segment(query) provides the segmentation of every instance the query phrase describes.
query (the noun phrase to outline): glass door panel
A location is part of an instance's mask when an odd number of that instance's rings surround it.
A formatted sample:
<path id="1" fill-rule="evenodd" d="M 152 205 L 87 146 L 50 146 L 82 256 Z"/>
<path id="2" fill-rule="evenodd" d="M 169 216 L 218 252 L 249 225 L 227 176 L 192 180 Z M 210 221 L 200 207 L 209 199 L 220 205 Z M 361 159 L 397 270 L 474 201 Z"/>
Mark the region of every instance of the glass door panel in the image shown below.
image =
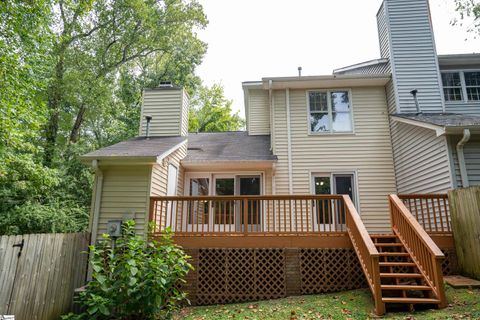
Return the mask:
<path id="1" fill-rule="evenodd" d="M 199 200 L 189 201 L 187 211 L 187 219 L 188 230 L 194 232 L 200 231 L 204 231 L 208 230 L 209 218 L 210 205 L 209 201 Z M 190 178 L 189 185 L 189 195 L 194 197 L 197 196 L 209 196 L 209 178 Z"/>
<path id="2" fill-rule="evenodd" d="M 330 200 L 319 199 L 314 201 L 313 205 L 314 209 L 314 218 L 313 216 L 314 224 L 314 231 L 329 231 L 333 229 L 332 222 L 332 204 Z M 331 176 L 314 176 L 313 181 L 314 185 L 314 189 L 315 195 L 327 195 L 332 193 L 331 184 Z"/>
<path id="3" fill-rule="evenodd" d="M 220 200 L 218 201 L 214 201 L 213 205 L 214 209 L 214 224 L 213 231 L 234 231 L 235 211 L 235 206 L 233 200 Z M 235 180 L 233 177 L 231 178 L 215 177 L 215 195 L 222 196 L 233 196 L 235 193 Z"/>
<path id="4" fill-rule="evenodd" d="M 354 198 L 353 187 L 353 175 L 334 175 L 335 183 L 335 193 L 338 194 L 347 195 L 351 198 L 353 203 L 355 204 Z M 341 224 L 341 225 L 345 224 L 345 214 L 344 207 L 339 205 L 337 208 L 336 224 Z"/>
<path id="5" fill-rule="evenodd" d="M 247 221 L 246 223 L 249 231 L 261 231 L 262 211 L 262 205 L 259 200 L 248 200 L 246 215 Z M 261 195 L 261 181 L 260 176 L 239 176 L 237 185 L 238 190 L 238 194 L 242 196 L 253 195 Z M 241 201 L 240 206 L 240 225 L 242 230 L 243 230 L 245 223 L 244 201 Z"/>

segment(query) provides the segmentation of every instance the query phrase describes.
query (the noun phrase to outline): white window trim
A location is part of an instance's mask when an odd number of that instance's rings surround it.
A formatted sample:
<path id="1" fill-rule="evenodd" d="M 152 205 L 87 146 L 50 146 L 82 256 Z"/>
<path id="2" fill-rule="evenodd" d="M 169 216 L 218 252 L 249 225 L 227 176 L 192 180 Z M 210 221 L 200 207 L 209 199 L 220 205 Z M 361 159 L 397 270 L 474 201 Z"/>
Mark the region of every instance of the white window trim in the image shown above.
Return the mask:
<path id="1" fill-rule="evenodd" d="M 361 214 L 360 211 L 361 206 L 360 205 L 359 188 L 358 179 L 358 175 L 357 170 L 333 170 L 329 171 L 321 170 L 310 170 L 310 192 L 313 196 L 315 193 L 314 177 L 330 177 L 330 187 L 332 194 L 336 194 L 332 192 L 336 192 L 334 184 L 334 176 L 351 175 L 353 176 L 353 195 L 354 199 L 352 199 L 354 203 L 358 213 Z"/>
<path id="2" fill-rule="evenodd" d="M 463 69 L 461 70 L 457 69 L 453 69 L 451 70 L 440 70 L 441 74 L 448 73 L 459 73 L 461 84 L 462 100 L 446 100 L 445 97 L 443 88 L 456 88 L 458 87 L 444 86 L 442 80 L 442 89 L 441 91 L 444 98 L 445 103 L 448 104 L 469 103 L 480 103 L 480 100 L 468 100 L 467 86 L 466 85 L 464 72 L 480 72 L 480 69 Z"/>
<path id="3" fill-rule="evenodd" d="M 354 111 L 352 95 L 352 90 L 348 88 L 335 88 L 333 89 L 311 89 L 306 91 L 307 120 L 308 130 L 308 135 L 350 135 L 355 134 L 354 117 Z M 351 131 L 333 131 L 333 121 L 331 95 L 332 92 L 338 92 L 340 91 L 347 91 L 348 93 L 351 111 L 350 112 L 351 127 Z M 311 130 L 310 115 L 311 114 L 310 107 L 309 92 L 322 92 L 327 94 L 327 101 L 328 115 L 330 130 L 323 132 L 316 132 Z M 348 113 L 346 112 L 339 112 L 342 113 Z M 321 112 L 315 112 L 318 113 L 323 113 Z"/>
<path id="4" fill-rule="evenodd" d="M 235 188 L 235 195 L 238 195 L 237 188 L 237 177 L 260 176 L 260 195 L 264 195 L 266 188 L 265 182 L 266 172 L 264 171 L 239 171 L 235 172 L 227 171 L 221 171 L 217 172 L 185 172 L 184 177 L 184 196 L 189 196 L 190 192 L 190 178 L 209 178 L 209 196 L 216 195 L 215 178 L 234 178 Z M 210 214 L 208 223 L 211 227 L 214 225 L 213 214 Z M 265 214 L 262 214 L 261 228 L 265 227 L 266 220 Z M 184 212 L 184 221 L 187 222 L 186 212 Z M 204 226 L 208 226 L 205 223 Z M 187 227 L 188 229 L 188 222 Z"/>

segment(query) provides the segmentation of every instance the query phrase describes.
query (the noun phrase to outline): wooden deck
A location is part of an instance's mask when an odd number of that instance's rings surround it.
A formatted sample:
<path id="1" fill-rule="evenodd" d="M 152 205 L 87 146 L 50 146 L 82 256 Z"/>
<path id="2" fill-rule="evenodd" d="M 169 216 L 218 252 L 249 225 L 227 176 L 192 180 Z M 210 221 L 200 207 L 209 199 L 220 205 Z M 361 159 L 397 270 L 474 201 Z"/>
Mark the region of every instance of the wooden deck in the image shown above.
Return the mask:
<path id="1" fill-rule="evenodd" d="M 247 277 L 258 277 L 257 272 L 268 272 L 264 276 L 264 284 L 256 282 L 249 285 L 257 294 L 249 298 L 249 289 L 234 291 L 246 299 L 270 298 L 290 294 L 313 293 L 312 286 L 322 292 L 348 288 L 348 279 L 339 287 L 334 279 L 339 272 L 350 270 L 356 287 L 363 282 L 354 271 L 362 270 L 367 284 L 372 293 L 378 315 L 385 313 L 385 305 L 393 303 L 411 304 L 416 303 L 435 304 L 443 308 L 446 303 L 443 286 L 442 265 L 446 256 L 439 248 L 453 250 L 454 246 L 449 214 L 448 197 L 444 195 L 390 195 L 388 199 L 390 209 L 391 233 L 384 235 L 369 234 L 351 200 L 347 195 L 287 195 L 283 196 L 212 196 L 190 197 L 152 197 L 150 205 L 150 221 L 155 222 L 154 234 L 170 227 L 174 234 L 174 241 L 196 257 L 202 278 L 194 277 L 192 281 L 198 284 L 194 291 L 204 303 L 223 303 L 233 297 L 226 290 L 222 283 L 240 283 Z M 421 298 L 410 298 L 409 292 L 420 286 L 425 287 Z M 408 277 L 413 277 L 417 285 L 411 286 L 399 285 Z M 327 274 L 323 279 L 309 279 L 311 274 Z M 245 275 L 241 268 L 253 268 L 254 275 Z M 276 292 L 265 291 L 269 283 L 275 284 Z M 398 269 L 393 265 L 400 261 L 407 269 Z M 215 286 L 217 277 L 225 278 Z M 356 262 L 352 261 L 351 254 L 356 255 Z M 228 274 L 222 273 L 225 268 L 229 269 Z M 340 270 L 330 274 L 330 270 Z"/>

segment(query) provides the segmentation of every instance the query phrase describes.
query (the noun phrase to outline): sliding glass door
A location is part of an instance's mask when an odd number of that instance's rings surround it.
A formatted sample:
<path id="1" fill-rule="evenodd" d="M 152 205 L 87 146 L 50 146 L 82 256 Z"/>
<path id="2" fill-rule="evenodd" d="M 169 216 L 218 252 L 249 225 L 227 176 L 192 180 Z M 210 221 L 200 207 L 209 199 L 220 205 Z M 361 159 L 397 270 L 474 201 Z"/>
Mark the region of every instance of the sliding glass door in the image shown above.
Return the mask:
<path id="1" fill-rule="evenodd" d="M 244 231 L 245 217 L 248 230 L 252 231 L 261 229 L 262 221 L 262 204 L 258 201 L 249 200 L 246 211 L 244 211 L 244 202 L 239 200 L 221 199 L 209 201 L 193 201 L 185 211 L 188 231 L 202 231 L 202 230 L 214 232 L 221 231 Z M 238 196 L 261 195 L 262 191 L 260 175 L 213 174 L 188 173 L 187 172 L 185 186 L 189 196 L 204 196 L 208 195 L 221 196 Z"/>

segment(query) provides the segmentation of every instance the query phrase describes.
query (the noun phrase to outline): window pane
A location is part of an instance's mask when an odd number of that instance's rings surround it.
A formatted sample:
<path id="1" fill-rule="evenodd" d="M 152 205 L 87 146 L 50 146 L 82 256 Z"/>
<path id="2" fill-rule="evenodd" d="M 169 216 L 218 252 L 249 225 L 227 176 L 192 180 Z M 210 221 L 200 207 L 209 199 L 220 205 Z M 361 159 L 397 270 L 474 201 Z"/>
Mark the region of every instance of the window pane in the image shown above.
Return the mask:
<path id="1" fill-rule="evenodd" d="M 442 78 L 443 86 L 446 87 L 460 87 L 461 85 L 460 77 L 459 73 L 454 73 L 451 72 L 447 73 L 442 73 Z"/>
<path id="2" fill-rule="evenodd" d="M 348 92 L 344 91 L 339 91 L 341 92 L 331 92 L 332 108 L 332 112 L 338 112 L 336 111 L 345 112 L 349 112 L 351 109 L 350 105 Z"/>
<path id="3" fill-rule="evenodd" d="M 314 114 L 310 114 L 310 118 L 311 132 L 326 132 L 330 131 L 330 129 L 328 113 L 312 113 Z"/>
<path id="4" fill-rule="evenodd" d="M 333 126 L 333 131 L 338 132 L 348 132 L 352 131 L 351 117 L 351 113 L 333 113 L 332 115 L 333 123 L 332 128 Z"/>
<path id="5" fill-rule="evenodd" d="M 466 72 L 464 73 L 466 86 L 479 86 L 480 88 L 480 72 Z"/>
<path id="6" fill-rule="evenodd" d="M 462 96 L 462 92 L 461 88 L 444 88 L 444 96 L 446 101 L 459 101 L 463 100 Z"/>
<path id="7" fill-rule="evenodd" d="M 330 224 L 332 219 L 331 218 L 331 212 L 332 208 L 330 200 L 326 199 L 318 199 L 314 201 L 315 203 L 315 208 L 316 222 L 320 224 Z M 331 194 L 330 181 L 330 177 L 314 177 L 315 194 L 319 195 L 320 194 Z"/>
<path id="8" fill-rule="evenodd" d="M 234 224 L 234 210 L 235 208 L 234 201 L 228 200 L 223 200 L 221 201 L 215 201 L 213 205 L 215 209 L 214 222 L 216 224 Z M 234 178 L 217 178 L 215 187 L 215 194 L 221 196 L 234 195 Z"/>
<path id="9" fill-rule="evenodd" d="M 234 178 L 217 178 L 216 181 L 216 195 L 234 195 Z"/>
<path id="10" fill-rule="evenodd" d="M 316 177 L 314 178 L 315 188 L 315 193 L 316 195 L 323 194 L 331 194 L 330 181 L 330 177 Z"/>
<path id="11" fill-rule="evenodd" d="M 468 89 L 467 87 L 467 92 L 468 100 L 479 101 L 480 99 L 480 87 L 469 87 Z"/>
<path id="12" fill-rule="evenodd" d="M 328 111 L 327 98 L 327 94 L 324 92 L 309 92 L 309 101 L 310 111 Z"/>
<path id="13" fill-rule="evenodd" d="M 210 202 L 202 200 L 200 201 L 188 201 L 188 224 L 203 224 L 208 223 L 209 203 Z M 207 196 L 209 193 L 209 178 L 191 178 L 190 181 L 190 191 L 189 189 L 190 196 Z"/>

